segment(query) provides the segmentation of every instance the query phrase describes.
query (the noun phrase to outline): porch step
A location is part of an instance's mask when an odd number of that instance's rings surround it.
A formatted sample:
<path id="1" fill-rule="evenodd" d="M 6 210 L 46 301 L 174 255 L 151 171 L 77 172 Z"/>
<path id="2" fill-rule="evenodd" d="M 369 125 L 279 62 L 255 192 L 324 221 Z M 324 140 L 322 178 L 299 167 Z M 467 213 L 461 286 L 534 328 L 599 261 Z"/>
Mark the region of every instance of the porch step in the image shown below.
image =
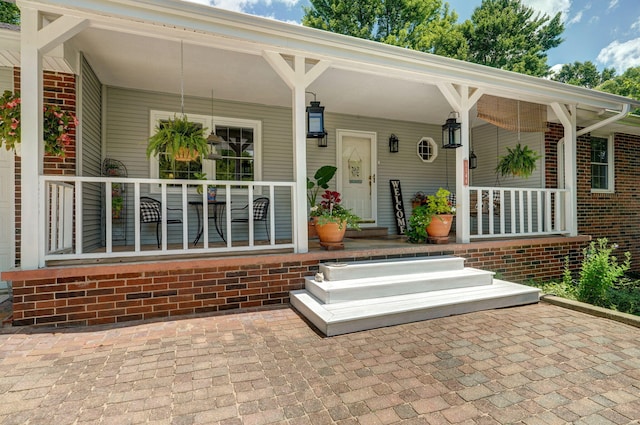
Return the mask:
<path id="1" fill-rule="evenodd" d="M 438 271 L 425 273 L 405 274 L 398 274 L 394 276 L 368 277 L 357 279 L 318 282 L 312 277 L 306 277 L 305 289 L 320 301 L 326 304 L 340 302 L 369 299 L 399 295 L 424 293 L 449 289 L 488 285 L 492 284 L 493 273 L 477 269 L 467 268 L 462 270 Z"/>
<path id="2" fill-rule="evenodd" d="M 388 227 L 362 227 L 360 231 L 351 229 L 347 229 L 345 236 L 347 238 L 364 238 L 381 237 L 388 236 Z"/>
<path id="3" fill-rule="evenodd" d="M 329 336 L 483 310 L 528 304 L 539 302 L 539 289 L 500 280 L 493 279 L 493 273 L 464 267 L 464 259 L 450 256 L 424 258 L 322 264 L 320 270 L 324 276 L 324 281 L 316 281 L 314 277 L 306 277 L 305 289 L 291 292 L 291 304 L 323 333 Z"/>

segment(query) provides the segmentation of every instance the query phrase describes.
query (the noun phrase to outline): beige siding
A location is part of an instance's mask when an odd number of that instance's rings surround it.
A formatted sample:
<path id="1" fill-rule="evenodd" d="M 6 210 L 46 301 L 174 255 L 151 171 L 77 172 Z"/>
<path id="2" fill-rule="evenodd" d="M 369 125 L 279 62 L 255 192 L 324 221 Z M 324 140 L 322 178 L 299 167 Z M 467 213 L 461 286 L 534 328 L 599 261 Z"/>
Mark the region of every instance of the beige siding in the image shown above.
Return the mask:
<path id="1" fill-rule="evenodd" d="M 81 165 L 81 176 L 101 176 L 101 84 L 91 67 L 83 56 L 82 61 L 82 69 L 80 77 L 79 92 L 81 109 L 79 113 L 82 129 L 82 142 L 80 146 L 82 158 Z M 102 244 L 102 213 L 103 209 L 102 202 L 102 188 L 96 184 L 84 184 L 83 189 L 83 246 L 87 249 L 93 249 Z"/>
<path id="2" fill-rule="evenodd" d="M 4 67 L 0 67 L 0 92 L 4 92 L 6 90 L 13 90 L 13 68 Z"/>

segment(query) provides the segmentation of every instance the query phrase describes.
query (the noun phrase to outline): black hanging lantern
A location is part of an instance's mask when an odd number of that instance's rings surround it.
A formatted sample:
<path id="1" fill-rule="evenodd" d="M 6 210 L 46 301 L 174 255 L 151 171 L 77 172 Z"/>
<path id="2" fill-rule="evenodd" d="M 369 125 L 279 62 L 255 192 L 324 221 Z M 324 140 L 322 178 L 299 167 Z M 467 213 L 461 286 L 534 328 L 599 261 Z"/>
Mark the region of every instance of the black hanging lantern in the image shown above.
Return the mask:
<path id="1" fill-rule="evenodd" d="M 324 126 L 324 107 L 320 106 L 320 102 L 315 100 L 315 93 L 307 92 L 314 95 L 314 100 L 310 102 L 310 106 L 306 107 L 307 119 L 307 138 L 314 138 L 318 139 L 318 147 L 327 147 L 326 132 Z"/>
<path id="2" fill-rule="evenodd" d="M 476 169 L 478 164 L 477 163 L 478 159 L 474 152 L 475 151 L 471 151 L 469 159 L 469 169 Z"/>
<path id="3" fill-rule="evenodd" d="M 398 137 L 394 134 L 391 134 L 389 138 L 389 152 L 393 153 L 397 153 L 399 150 L 399 141 Z"/>
<path id="4" fill-rule="evenodd" d="M 461 124 L 457 120 L 457 112 L 452 112 L 446 122 L 442 127 L 442 148 L 447 149 L 453 149 L 458 148 L 462 146 L 461 141 Z"/>

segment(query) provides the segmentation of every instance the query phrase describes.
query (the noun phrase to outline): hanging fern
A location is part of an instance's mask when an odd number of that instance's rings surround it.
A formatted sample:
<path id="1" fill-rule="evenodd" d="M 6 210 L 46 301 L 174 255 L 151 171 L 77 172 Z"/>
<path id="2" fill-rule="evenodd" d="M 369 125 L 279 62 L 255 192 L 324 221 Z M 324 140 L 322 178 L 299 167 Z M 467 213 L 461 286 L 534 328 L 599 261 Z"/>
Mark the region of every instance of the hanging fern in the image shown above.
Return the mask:
<path id="1" fill-rule="evenodd" d="M 536 161 L 541 158 L 538 153 L 528 148 L 527 144 L 523 146 L 519 143 L 512 149 L 507 147 L 508 154 L 501 157 L 495 171 L 503 176 L 511 175 L 517 177 L 529 178 L 536 168 Z"/>

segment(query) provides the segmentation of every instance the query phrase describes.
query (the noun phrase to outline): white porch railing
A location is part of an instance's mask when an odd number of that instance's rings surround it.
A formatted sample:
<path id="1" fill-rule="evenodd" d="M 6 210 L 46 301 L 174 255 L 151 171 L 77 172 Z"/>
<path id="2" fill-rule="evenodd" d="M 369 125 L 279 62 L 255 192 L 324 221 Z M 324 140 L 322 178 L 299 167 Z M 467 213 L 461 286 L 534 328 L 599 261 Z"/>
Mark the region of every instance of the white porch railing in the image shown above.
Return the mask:
<path id="1" fill-rule="evenodd" d="M 96 177 L 54 176 L 40 176 L 41 202 L 45 219 L 45 234 L 41 238 L 43 250 L 40 255 L 43 260 L 94 259 L 120 257 L 133 257 L 183 254 L 258 251 L 277 248 L 294 248 L 295 232 L 293 208 L 295 192 L 293 182 L 206 181 Z M 160 201 L 162 207 L 160 227 L 161 239 L 160 248 L 156 243 L 156 223 L 141 223 L 140 196 L 148 196 Z M 127 195 L 124 209 L 126 216 L 114 220 L 112 212 L 112 184 L 122 184 Z M 263 222 L 253 223 L 253 202 L 257 196 L 269 198 L 267 231 Z M 217 187 L 217 198 L 222 215 L 215 227 L 206 189 L 209 184 Z M 232 210 L 249 205 L 244 215 L 248 223 L 232 223 Z M 126 227 L 128 237 L 123 240 L 113 240 L 115 223 Z M 171 217 L 181 221 L 180 226 L 167 224 Z M 174 217 L 168 207 L 183 210 Z M 256 232 L 265 233 L 264 238 L 256 239 Z M 197 186 L 203 187 L 202 194 L 196 192 Z M 199 241 L 195 243 L 196 236 L 201 233 Z"/>
<path id="2" fill-rule="evenodd" d="M 566 226 L 565 219 L 566 198 L 569 194 L 569 190 L 561 189 L 513 188 L 491 187 L 469 187 L 470 211 L 470 239 L 494 238 L 503 237 L 523 237 L 562 234 L 569 233 Z"/>

